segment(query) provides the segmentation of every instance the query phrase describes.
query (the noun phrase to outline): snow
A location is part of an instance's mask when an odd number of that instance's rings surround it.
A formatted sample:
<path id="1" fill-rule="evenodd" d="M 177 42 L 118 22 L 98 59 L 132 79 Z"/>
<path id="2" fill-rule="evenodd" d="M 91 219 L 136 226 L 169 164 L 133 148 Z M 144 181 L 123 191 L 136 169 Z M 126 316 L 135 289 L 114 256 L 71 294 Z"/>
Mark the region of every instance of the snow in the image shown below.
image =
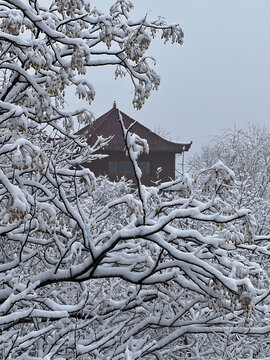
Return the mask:
<path id="1" fill-rule="evenodd" d="M 77 121 L 91 125 L 93 114 L 86 108 L 71 112 L 65 108 L 65 88 L 74 85 L 74 95 L 91 104 L 96 91 L 84 75 L 88 67 L 118 65 L 116 73 L 129 72 L 134 86 L 134 106 L 139 109 L 161 80 L 150 66 L 152 58 L 147 55 L 153 32 L 160 30 L 165 41 L 182 43 L 183 35 L 179 26 L 166 24 L 165 19 L 133 21 L 128 17 L 131 4 L 128 0 L 118 0 L 107 15 L 99 13 L 81 0 L 55 2 L 50 9 L 35 3 L 19 0 L 1 1 L 1 22 L 0 107 L 0 162 L 0 235 L 0 322 L 2 333 L 0 347 L 4 357 L 36 360 L 92 357 L 117 360 L 129 359 L 197 357 L 212 356 L 221 346 L 224 335 L 228 344 L 237 340 L 237 346 L 231 345 L 232 357 L 244 356 L 245 346 L 254 339 L 249 335 L 264 334 L 259 343 L 265 345 L 269 330 L 269 234 L 255 236 L 256 223 L 249 210 L 238 207 L 236 174 L 220 161 L 198 173 L 196 178 L 183 173 L 176 180 L 150 187 L 144 186 L 138 160 L 142 153 L 149 154 L 148 142 L 133 132 L 133 124 L 126 129 L 120 111 L 118 115 L 126 145 L 126 152 L 132 164 L 136 181 L 136 189 L 122 179 L 115 183 L 103 178 L 96 178 L 91 169 L 91 162 L 104 156 L 98 152 L 111 140 L 100 136 L 91 148 L 84 139 L 74 135 Z M 84 163 L 90 163 L 90 169 L 84 168 Z"/>

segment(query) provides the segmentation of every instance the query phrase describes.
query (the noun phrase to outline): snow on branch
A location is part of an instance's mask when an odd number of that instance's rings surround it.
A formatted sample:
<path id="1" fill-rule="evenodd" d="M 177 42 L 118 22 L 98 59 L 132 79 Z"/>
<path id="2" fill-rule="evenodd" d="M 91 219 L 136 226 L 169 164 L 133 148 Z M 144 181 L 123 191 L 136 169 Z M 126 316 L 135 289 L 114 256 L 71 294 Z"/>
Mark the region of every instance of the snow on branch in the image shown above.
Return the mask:
<path id="1" fill-rule="evenodd" d="M 32 359 L 123 359 L 214 358 L 220 346 L 220 334 L 226 337 L 234 358 L 247 358 L 244 345 L 253 340 L 248 334 L 269 336 L 269 235 L 255 235 L 255 223 L 250 211 L 241 209 L 234 203 L 236 184 L 233 172 L 220 161 L 193 176 L 183 174 L 177 180 L 146 188 L 141 182 L 142 172 L 138 164 L 140 153 L 149 151 L 147 143 L 123 124 L 122 115 L 118 113 L 128 155 L 133 167 L 137 186 L 123 179 L 113 183 L 107 177 L 96 177 L 91 170 L 91 162 L 103 157 L 99 152 L 111 139 L 100 136 L 91 147 L 83 136 L 77 135 L 78 124 L 92 126 L 93 116 L 88 107 L 71 112 L 65 108 L 65 92 L 68 87 L 90 106 L 95 96 L 95 88 L 87 79 L 87 68 L 98 66 L 116 65 L 116 76 L 129 75 L 135 90 L 133 104 L 139 109 L 152 91 L 158 88 L 160 79 L 151 66 L 156 63 L 148 53 L 151 41 L 159 31 L 164 42 L 183 44 L 183 32 L 179 25 L 170 25 L 162 18 L 150 20 L 144 15 L 138 20 L 131 20 L 132 3 L 127 0 L 117 0 L 108 14 L 104 14 L 83 0 L 57 0 L 48 2 L 13 0 L 2 0 L 0 4 L 0 280 L 0 352 L 3 358 Z M 267 346 L 261 357 L 269 354 Z"/>

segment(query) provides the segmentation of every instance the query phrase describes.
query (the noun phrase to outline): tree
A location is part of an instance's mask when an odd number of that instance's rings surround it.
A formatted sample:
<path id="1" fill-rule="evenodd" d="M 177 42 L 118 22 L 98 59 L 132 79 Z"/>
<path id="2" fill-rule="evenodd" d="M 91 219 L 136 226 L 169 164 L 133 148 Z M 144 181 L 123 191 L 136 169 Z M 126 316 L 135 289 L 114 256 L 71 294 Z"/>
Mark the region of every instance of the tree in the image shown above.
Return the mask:
<path id="1" fill-rule="evenodd" d="M 270 139 L 270 133 L 267 127 L 253 124 L 249 124 L 247 128 L 227 130 L 223 131 L 221 135 L 216 137 L 212 144 L 204 145 L 201 151 L 193 156 L 190 161 L 190 165 L 197 171 L 200 169 L 207 168 L 220 160 L 228 166 L 234 171 L 236 178 L 236 188 L 233 201 L 238 208 L 247 208 L 251 209 L 257 221 L 256 234 L 269 234 L 270 230 Z"/>
<path id="2" fill-rule="evenodd" d="M 128 0 L 119 0 L 111 7 L 109 15 L 101 14 L 81 0 L 51 2 L 49 9 L 35 1 L 5 0 L 0 3 L 1 13 L 1 64 L 0 120 L 1 132 L 0 163 L 0 218 L 1 250 L 0 271 L 1 285 L 0 294 L 1 356 L 5 359 L 161 359 L 185 356 L 213 356 L 218 341 L 212 337 L 219 333 L 234 335 L 268 333 L 268 277 L 259 263 L 251 262 L 254 257 L 269 256 L 268 248 L 264 244 L 268 237 L 256 237 L 252 231 L 252 218 L 247 210 L 236 210 L 221 197 L 233 189 L 233 173 L 220 162 L 209 169 L 203 200 L 197 195 L 200 191 L 186 174 L 175 181 L 148 188 L 141 184 L 137 158 L 142 151 L 147 151 L 147 143 L 123 127 L 119 113 L 129 157 L 132 162 L 137 181 L 137 190 L 133 192 L 125 182 L 112 184 L 105 179 L 96 179 L 93 173 L 80 165 L 86 160 L 99 158 L 98 151 L 109 139 L 100 138 L 93 148 L 89 148 L 83 138 L 73 135 L 76 116 L 79 123 L 91 121 L 91 112 L 84 110 L 68 113 L 64 107 L 64 93 L 67 86 L 73 86 L 77 95 L 91 102 L 94 97 L 94 89 L 84 76 L 89 66 L 116 65 L 116 75 L 129 74 L 135 86 L 133 105 L 139 109 L 152 90 L 159 86 L 159 78 L 149 66 L 145 53 L 153 36 L 160 30 L 165 41 L 183 43 L 183 32 L 178 25 L 170 26 L 162 19 L 133 21 L 128 17 L 132 6 Z M 200 333 L 204 334 L 194 346 L 194 340 Z M 250 325 L 256 320 L 256 328 Z"/>

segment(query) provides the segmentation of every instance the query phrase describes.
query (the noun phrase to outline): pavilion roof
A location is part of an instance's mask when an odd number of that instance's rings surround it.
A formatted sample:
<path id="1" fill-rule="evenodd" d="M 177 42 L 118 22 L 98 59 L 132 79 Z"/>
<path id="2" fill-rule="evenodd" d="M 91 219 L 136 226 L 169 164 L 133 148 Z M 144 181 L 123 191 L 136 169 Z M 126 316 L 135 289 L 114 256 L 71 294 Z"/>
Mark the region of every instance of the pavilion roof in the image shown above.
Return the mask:
<path id="1" fill-rule="evenodd" d="M 123 150 L 125 147 L 121 126 L 118 117 L 118 110 L 114 102 L 113 108 L 94 121 L 93 123 L 86 126 L 78 131 L 77 134 L 86 136 L 86 140 L 89 145 L 94 145 L 98 136 L 102 136 L 105 138 L 112 137 L 105 150 Z M 146 127 L 130 117 L 121 111 L 120 110 L 125 127 L 128 128 L 132 123 L 133 125 L 130 131 L 137 134 L 140 137 L 147 140 L 150 151 L 159 151 L 181 153 L 184 151 L 188 151 L 192 143 L 177 143 L 169 141 L 156 134 Z"/>

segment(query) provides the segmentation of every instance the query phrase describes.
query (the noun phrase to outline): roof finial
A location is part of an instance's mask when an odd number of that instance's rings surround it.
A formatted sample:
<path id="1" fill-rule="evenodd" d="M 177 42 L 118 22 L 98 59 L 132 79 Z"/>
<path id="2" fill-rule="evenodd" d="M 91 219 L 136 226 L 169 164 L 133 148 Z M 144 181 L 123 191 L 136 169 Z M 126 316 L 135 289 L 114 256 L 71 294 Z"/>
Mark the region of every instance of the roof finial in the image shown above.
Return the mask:
<path id="1" fill-rule="evenodd" d="M 113 104 L 113 108 L 116 108 L 116 102 L 114 100 Z"/>

